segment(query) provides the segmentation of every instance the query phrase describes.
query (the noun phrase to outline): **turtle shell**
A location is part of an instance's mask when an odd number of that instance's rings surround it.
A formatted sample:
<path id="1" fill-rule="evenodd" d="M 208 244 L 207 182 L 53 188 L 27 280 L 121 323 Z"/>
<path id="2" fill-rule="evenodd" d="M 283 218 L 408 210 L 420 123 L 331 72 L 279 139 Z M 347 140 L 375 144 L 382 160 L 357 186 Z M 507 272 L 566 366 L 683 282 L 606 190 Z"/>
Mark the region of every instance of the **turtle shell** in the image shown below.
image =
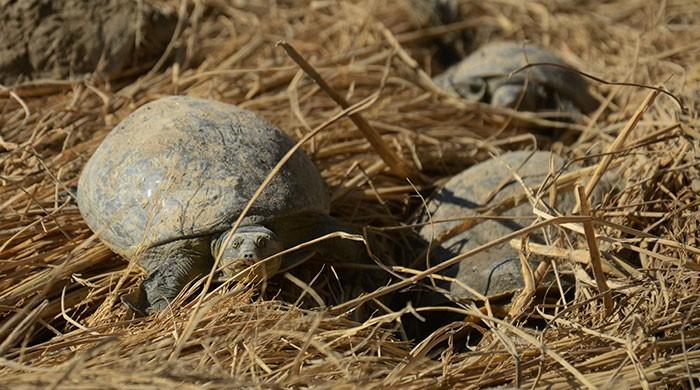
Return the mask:
<path id="1" fill-rule="evenodd" d="M 295 143 L 288 135 L 249 111 L 232 105 L 205 99 L 181 96 L 173 96 L 157 100 L 140 107 L 115 127 L 102 142 L 85 166 L 78 182 L 78 204 L 82 215 L 91 229 L 112 249 L 123 256 L 132 257 L 136 251 L 182 238 L 208 235 L 227 230 L 237 218 L 258 187 L 273 168 Z M 309 211 L 327 213 L 329 208 L 329 197 L 322 178 L 309 157 L 299 149 L 276 175 L 248 213 L 255 220 Z"/>
<path id="2" fill-rule="evenodd" d="M 547 66 L 543 65 L 532 67 L 509 77 L 510 73 L 528 64 L 537 63 L 552 63 L 570 67 L 566 62 L 552 53 L 540 47 L 532 45 L 526 45 L 510 42 L 494 42 L 483 46 L 461 61 L 434 78 L 435 83 L 444 88 L 453 90 L 455 85 L 464 84 L 469 85 L 469 80 L 476 79 L 488 80 L 491 89 L 501 84 L 523 84 L 527 78 L 529 83 L 545 86 L 549 91 L 553 91 L 574 103 L 582 112 L 587 113 L 593 111 L 597 106 L 596 100 L 589 94 L 586 81 L 576 72 L 556 66 Z"/>
<path id="3" fill-rule="evenodd" d="M 544 184 L 552 166 L 554 174 L 564 165 L 564 161 L 559 157 L 549 152 L 539 151 L 534 153 L 525 151 L 509 152 L 471 167 L 450 179 L 428 202 L 427 209 L 434 224 L 424 226 L 420 231 L 420 235 L 426 240 L 439 237 L 461 223 L 461 221 L 436 223 L 441 220 L 478 215 L 478 208 L 492 206 L 509 197 L 523 193 L 521 184 L 514 179 L 508 166 L 517 172 L 529 188 Z M 484 295 L 493 297 L 512 292 L 523 287 L 522 275 L 517 252 L 506 242 L 470 257 L 445 272 L 448 276 L 454 277 Z M 447 240 L 433 252 L 435 262 L 441 262 L 511 233 L 530 224 L 533 220 L 525 218 L 520 220 L 487 220 Z M 527 201 L 503 213 L 503 215 L 525 217 L 534 216 L 531 204 Z M 573 205 L 574 199 L 571 193 L 558 195 L 556 205 L 558 209 L 570 210 Z M 453 283 L 448 288 L 455 297 L 470 299 L 475 298 L 466 290 Z M 533 241 L 538 241 L 538 235 L 534 234 L 529 237 Z M 428 222 L 427 217 L 422 217 L 423 221 Z M 488 200 L 495 191 L 495 196 Z M 544 200 L 548 199 L 546 194 Z"/>

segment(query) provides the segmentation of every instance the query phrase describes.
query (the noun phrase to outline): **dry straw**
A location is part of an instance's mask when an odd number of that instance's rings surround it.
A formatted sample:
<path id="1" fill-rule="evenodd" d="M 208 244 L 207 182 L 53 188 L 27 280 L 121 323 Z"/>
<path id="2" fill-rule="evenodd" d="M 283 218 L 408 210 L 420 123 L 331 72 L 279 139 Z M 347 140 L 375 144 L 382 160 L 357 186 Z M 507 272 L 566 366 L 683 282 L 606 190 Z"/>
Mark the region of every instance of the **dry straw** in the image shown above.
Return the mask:
<path id="1" fill-rule="evenodd" d="M 107 83 L 96 78 L 73 81 L 52 81 L 0 89 L 0 388 L 230 388 L 245 387 L 306 388 L 470 388 L 506 384 L 529 388 L 549 387 L 692 388 L 700 379 L 700 304 L 700 239 L 698 95 L 700 88 L 700 5 L 682 0 L 583 2 L 523 1 L 460 1 L 466 21 L 436 27 L 420 1 L 382 1 L 240 2 L 183 0 L 159 2 L 181 16 L 166 56 L 155 64 L 142 64 Z M 142 320 L 131 320 L 116 298 L 136 287 L 143 275 L 100 243 L 80 218 L 73 193 L 83 164 L 111 128 L 134 109 L 163 95 L 186 94 L 231 102 L 255 111 L 301 141 L 333 191 L 333 214 L 366 230 L 377 265 L 308 266 L 309 274 L 287 274 L 290 297 L 259 295 L 260 286 L 227 286 L 202 295 L 202 281 L 190 287 L 167 312 Z M 534 209 L 531 227 L 497 239 L 529 255 L 540 254 L 572 268 L 577 282 L 576 296 L 553 307 L 524 292 L 505 320 L 493 317 L 509 311 L 465 303 L 447 308 L 467 320 L 440 329 L 421 343 L 402 340 L 402 317 L 429 317 L 437 308 L 392 307 L 382 300 L 405 287 L 428 285 L 440 265 L 428 271 L 411 269 L 417 253 L 400 249 L 410 247 L 411 218 L 422 206 L 420 199 L 457 172 L 506 150 L 537 148 L 554 150 L 581 167 L 556 178 L 551 191 L 569 191 L 585 185 L 587 196 L 606 172 L 616 174 L 615 187 L 601 201 L 584 199 L 584 216 Z M 435 41 L 463 37 L 468 30 L 467 50 L 497 39 L 536 42 L 560 53 L 568 62 L 603 80 L 660 86 L 685 100 L 686 112 L 666 95 L 644 100 L 650 91 L 641 88 L 593 83 L 601 108 L 575 124 L 469 103 L 436 89 L 429 77 L 441 70 L 434 57 Z M 368 270 L 394 273 L 391 282 L 360 295 L 347 291 L 355 274 Z M 498 214 L 529 197 L 524 195 L 504 201 L 459 224 L 460 232 Z M 521 238 L 544 225 L 559 228 L 568 238 L 542 245 Z M 480 330 L 484 335 L 472 351 L 456 350 L 460 326 Z M 557 144 L 529 129 L 546 124 L 572 141 Z M 538 316 L 547 324 L 538 330 L 521 325 L 523 316 Z M 295 48 L 296 62 L 274 43 L 284 39 Z M 431 350 L 443 340 L 441 354 Z M 470 260 L 467 253 L 452 262 Z M 409 184 L 406 173 L 418 178 Z M 321 303 L 332 308 L 312 309 Z"/>

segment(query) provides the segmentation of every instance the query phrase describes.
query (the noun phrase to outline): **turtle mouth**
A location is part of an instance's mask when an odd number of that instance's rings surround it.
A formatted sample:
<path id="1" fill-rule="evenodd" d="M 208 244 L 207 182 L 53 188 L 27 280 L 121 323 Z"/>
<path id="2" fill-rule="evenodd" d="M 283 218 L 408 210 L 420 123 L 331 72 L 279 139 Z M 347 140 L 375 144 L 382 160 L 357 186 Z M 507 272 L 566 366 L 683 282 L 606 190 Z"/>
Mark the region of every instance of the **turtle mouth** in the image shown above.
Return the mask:
<path id="1" fill-rule="evenodd" d="M 236 282 L 246 282 L 256 280 L 262 280 L 267 279 L 274 275 L 280 269 L 281 261 L 277 258 L 273 258 L 263 262 L 257 259 L 246 258 L 232 261 L 223 269 L 215 274 L 215 278 L 217 282 L 224 282 L 232 279 Z"/>
<path id="2" fill-rule="evenodd" d="M 217 281 L 222 282 L 232 279 L 237 282 L 249 279 L 259 273 L 258 269 L 261 268 L 261 265 L 257 265 L 255 261 L 250 259 L 239 259 L 232 262 L 216 273 Z"/>

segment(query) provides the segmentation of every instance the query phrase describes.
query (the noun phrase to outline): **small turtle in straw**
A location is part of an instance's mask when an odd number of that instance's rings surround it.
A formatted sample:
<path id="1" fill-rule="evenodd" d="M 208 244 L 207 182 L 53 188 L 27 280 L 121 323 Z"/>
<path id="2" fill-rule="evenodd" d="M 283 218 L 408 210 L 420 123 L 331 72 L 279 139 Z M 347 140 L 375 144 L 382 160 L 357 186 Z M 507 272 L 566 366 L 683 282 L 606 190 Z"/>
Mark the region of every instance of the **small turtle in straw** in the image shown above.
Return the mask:
<path id="1" fill-rule="evenodd" d="M 599 103 L 590 95 L 586 81 L 563 60 L 545 49 L 529 44 L 525 45 L 509 42 L 495 42 L 483 46 L 461 61 L 434 78 L 434 82 L 439 86 L 471 101 L 488 103 L 494 106 L 511 108 L 526 111 L 556 111 L 589 113 L 594 110 Z M 545 63 L 554 65 L 537 65 L 512 74 L 523 66 L 535 63 Z"/>
<path id="2" fill-rule="evenodd" d="M 450 179 L 427 203 L 427 210 L 421 217 L 421 222 L 436 221 L 421 228 L 420 234 L 427 242 L 442 236 L 459 227 L 461 221 L 438 222 L 442 220 L 479 215 L 479 209 L 493 206 L 506 199 L 523 193 L 522 185 L 513 176 L 511 169 L 521 177 L 524 184 L 530 188 L 544 184 L 550 173 L 555 174 L 564 167 L 564 160 L 549 152 L 516 151 L 508 152 L 473 166 Z M 505 242 L 478 253 L 447 269 L 444 274 L 458 281 L 444 284 L 444 288 L 456 299 L 479 299 L 463 287 L 468 286 L 478 293 L 491 299 L 506 298 L 524 287 L 523 278 L 518 252 Z M 432 265 L 444 261 L 525 227 L 530 224 L 535 216 L 528 200 L 502 213 L 510 218 L 505 219 L 485 220 L 462 232 L 454 233 L 433 250 Z M 557 194 L 556 208 L 569 211 L 574 205 L 575 199 L 572 192 Z M 531 241 L 540 241 L 543 237 L 538 231 L 529 236 Z M 544 194 L 543 201 L 548 202 L 548 194 Z M 538 262 L 531 261 L 534 270 Z"/>

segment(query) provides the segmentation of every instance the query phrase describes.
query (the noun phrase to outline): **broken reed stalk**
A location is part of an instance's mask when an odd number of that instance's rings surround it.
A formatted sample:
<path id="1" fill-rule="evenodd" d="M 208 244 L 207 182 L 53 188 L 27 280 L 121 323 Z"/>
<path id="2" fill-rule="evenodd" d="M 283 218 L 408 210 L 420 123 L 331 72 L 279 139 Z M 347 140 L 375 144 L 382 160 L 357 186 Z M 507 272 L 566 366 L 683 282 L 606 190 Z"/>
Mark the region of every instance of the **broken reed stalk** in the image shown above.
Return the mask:
<path id="1" fill-rule="evenodd" d="M 526 248 L 528 252 L 538 255 L 557 258 L 566 259 L 582 264 L 589 265 L 590 263 L 590 253 L 586 250 L 568 249 L 528 242 Z M 624 275 L 608 264 L 601 259 L 601 264 L 604 272 L 610 275 L 618 277 L 624 277 Z M 516 250 L 521 249 L 521 240 L 510 240 L 510 247 Z"/>
<path id="2" fill-rule="evenodd" d="M 392 171 L 398 176 L 402 178 L 413 178 L 417 174 L 396 155 L 371 125 L 358 113 L 348 115 L 377 153 Z M 344 109 L 350 108 L 350 103 L 331 87 L 313 67 L 296 50 L 292 45 L 285 41 L 278 41 L 277 45 L 282 47 L 287 53 L 314 82 L 330 97 L 339 105 Z"/>
<path id="3" fill-rule="evenodd" d="M 533 271 L 526 254 L 526 249 L 528 240 L 526 234 L 519 240 L 521 244 L 518 253 L 521 271 L 523 277 L 524 287 L 514 298 L 511 307 L 508 312 L 508 317 L 513 318 L 524 311 L 531 301 L 536 292 L 536 286 L 539 281 L 535 274 L 543 275 L 546 270 L 548 265 L 545 260 L 541 261 L 537 268 L 537 271 Z M 542 272 L 540 272 L 542 267 Z"/>
<path id="4" fill-rule="evenodd" d="M 612 298 L 601 263 L 601 259 L 599 250 L 596 239 L 595 232 L 592 220 L 583 222 L 583 226 L 590 254 L 590 262 L 599 292 L 603 297 L 604 304 L 606 309 L 606 315 L 611 314 L 614 308 Z M 584 188 L 580 186 L 576 186 L 576 192 L 581 209 L 581 216 L 591 216 L 591 212 Z"/>
<path id="5" fill-rule="evenodd" d="M 585 190 L 585 198 L 588 199 L 603 175 L 608 168 L 616 152 L 621 149 L 630 133 L 635 129 L 641 118 L 655 100 L 662 89 L 658 88 L 651 91 L 632 117 L 627 123 L 623 129 L 607 150 L 607 152 L 597 166 L 590 181 L 587 184 Z M 581 207 L 579 202 L 572 211 L 572 214 L 576 214 Z"/>

